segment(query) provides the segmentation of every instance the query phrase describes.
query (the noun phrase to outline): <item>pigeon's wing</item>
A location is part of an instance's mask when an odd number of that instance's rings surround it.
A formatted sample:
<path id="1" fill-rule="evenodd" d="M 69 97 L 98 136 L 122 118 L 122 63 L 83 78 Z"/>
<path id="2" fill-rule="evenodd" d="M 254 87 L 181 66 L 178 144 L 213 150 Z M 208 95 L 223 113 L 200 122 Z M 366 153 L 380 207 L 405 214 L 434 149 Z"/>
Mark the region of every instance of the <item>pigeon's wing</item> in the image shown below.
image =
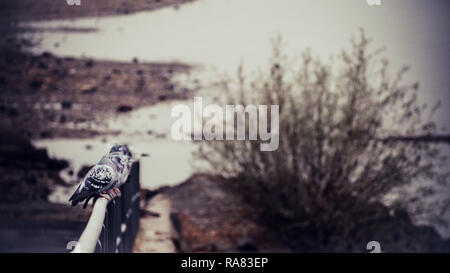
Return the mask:
<path id="1" fill-rule="evenodd" d="M 103 165 L 96 165 L 89 171 L 85 178 L 80 184 L 74 193 L 69 200 L 72 202 L 72 206 L 74 206 L 80 202 L 85 200 L 84 209 L 87 205 L 87 204 L 91 198 L 98 196 L 98 194 L 103 193 L 112 188 L 116 183 L 117 179 L 113 169 L 109 166 Z"/>
<path id="2" fill-rule="evenodd" d="M 71 201 L 71 205 L 75 207 L 78 203 L 83 201 L 86 200 L 84 205 L 83 208 L 87 208 L 86 207 L 90 199 L 98 194 L 97 191 L 92 191 L 85 187 L 84 186 L 84 180 L 78 187 L 77 189 L 70 198 L 69 201 Z"/>

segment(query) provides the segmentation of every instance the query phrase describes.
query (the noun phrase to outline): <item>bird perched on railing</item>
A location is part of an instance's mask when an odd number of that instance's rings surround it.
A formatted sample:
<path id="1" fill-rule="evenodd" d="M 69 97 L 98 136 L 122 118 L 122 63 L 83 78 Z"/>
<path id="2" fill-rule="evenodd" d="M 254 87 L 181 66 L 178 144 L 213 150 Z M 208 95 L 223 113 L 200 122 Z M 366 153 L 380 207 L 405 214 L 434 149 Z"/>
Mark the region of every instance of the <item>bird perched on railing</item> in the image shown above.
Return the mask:
<path id="1" fill-rule="evenodd" d="M 131 169 L 132 155 L 127 145 L 115 145 L 110 149 L 109 153 L 102 157 L 100 161 L 96 165 L 91 168 L 74 193 L 69 199 L 74 207 L 80 202 L 85 201 L 83 208 L 85 208 L 91 198 L 97 198 L 100 196 L 110 199 L 120 195 L 119 186 L 126 182 Z"/>

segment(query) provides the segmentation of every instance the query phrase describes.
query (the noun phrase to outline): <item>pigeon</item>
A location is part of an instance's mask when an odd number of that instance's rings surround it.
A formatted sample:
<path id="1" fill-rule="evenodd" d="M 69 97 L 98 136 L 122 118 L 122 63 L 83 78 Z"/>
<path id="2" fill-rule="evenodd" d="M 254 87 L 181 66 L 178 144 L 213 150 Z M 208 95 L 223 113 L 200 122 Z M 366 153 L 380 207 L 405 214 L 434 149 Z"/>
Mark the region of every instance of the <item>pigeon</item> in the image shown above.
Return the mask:
<path id="1" fill-rule="evenodd" d="M 120 196 L 120 192 L 119 187 L 126 182 L 131 169 L 132 155 L 127 145 L 115 145 L 110 149 L 109 153 L 102 157 L 98 163 L 90 169 L 69 200 L 72 206 L 76 206 L 80 202 L 85 201 L 83 208 L 85 208 L 91 198 L 97 198 L 100 196 L 110 199 L 110 197 Z"/>

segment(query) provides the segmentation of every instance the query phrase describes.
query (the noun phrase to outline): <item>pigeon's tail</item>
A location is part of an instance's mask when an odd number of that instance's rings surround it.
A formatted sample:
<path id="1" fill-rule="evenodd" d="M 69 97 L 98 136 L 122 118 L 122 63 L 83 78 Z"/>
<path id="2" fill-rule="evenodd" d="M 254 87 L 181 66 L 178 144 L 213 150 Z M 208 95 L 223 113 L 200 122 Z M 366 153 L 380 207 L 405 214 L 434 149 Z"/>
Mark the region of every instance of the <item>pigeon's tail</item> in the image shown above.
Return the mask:
<path id="1" fill-rule="evenodd" d="M 70 197 L 69 201 L 71 201 L 71 205 L 75 207 L 78 203 L 83 201 L 86 200 L 84 204 L 83 208 L 87 208 L 86 207 L 90 199 L 96 195 L 96 192 L 88 191 L 87 189 L 83 189 L 80 191 L 77 189 L 74 194 Z"/>

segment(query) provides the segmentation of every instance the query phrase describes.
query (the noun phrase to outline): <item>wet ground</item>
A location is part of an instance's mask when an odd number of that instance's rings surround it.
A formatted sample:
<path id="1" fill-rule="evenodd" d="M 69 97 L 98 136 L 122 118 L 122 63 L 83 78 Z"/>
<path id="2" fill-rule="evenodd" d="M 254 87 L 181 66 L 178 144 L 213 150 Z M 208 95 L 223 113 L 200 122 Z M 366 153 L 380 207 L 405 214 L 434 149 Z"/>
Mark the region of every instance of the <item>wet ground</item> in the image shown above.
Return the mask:
<path id="1" fill-rule="evenodd" d="M 87 222 L 90 213 L 90 209 L 84 210 L 77 208 L 69 208 L 64 205 L 58 205 L 45 202 L 35 202 L 30 201 L 20 204 L 0 204 L 0 252 L 27 252 L 31 253 L 42 252 L 61 253 L 70 251 L 66 247 L 68 242 L 78 240 L 79 237 Z"/>
<path id="2" fill-rule="evenodd" d="M 81 0 L 79 5 L 70 6 L 67 2 L 77 2 L 63 0 L 59 1 L 49 0 L 32 1 L 34 0 L 16 0 L 12 1 L 2 1 L 0 5 L 0 17 L 6 19 L 20 20 L 21 21 L 57 19 L 102 16 L 124 14 L 129 14 L 142 11 L 148 11 L 158 9 L 163 7 L 172 6 L 175 10 L 185 3 L 191 2 L 194 0 L 135 0 L 131 1 L 117 0 L 97 0 L 94 2 L 86 0 Z"/>
<path id="3" fill-rule="evenodd" d="M 140 221 L 140 230 L 137 237 L 134 249 L 134 252 L 139 253 L 173 253 L 177 251 L 173 242 L 175 231 L 173 230 L 173 226 L 170 219 L 171 204 L 165 195 L 158 195 L 153 198 L 150 201 L 143 209 L 143 214 Z"/>
<path id="4" fill-rule="evenodd" d="M 152 105 L 157 102 L 188 97 L 188 90 L 177 85 L 171 80 L 177 73 L 189 73 L 189 66 L 180 64 L 150 63 L 123 63 L 86 59 L 60 58 L 47 53 L 37 56 L 9 51 L 2 51 L 0 61 L 0 87 L 3 91 L 0 101 L 0 115 L 13 121 L 21 134 L 31 139 L 56 138 L 60 137 L 71 138 L 79 138 L 90 137 L 99 135 L 97 128 L 108 117 L 114 114 L 129 112 L 140 107 Z M 118 131 L 108 132 L 112 134 Z"/>

